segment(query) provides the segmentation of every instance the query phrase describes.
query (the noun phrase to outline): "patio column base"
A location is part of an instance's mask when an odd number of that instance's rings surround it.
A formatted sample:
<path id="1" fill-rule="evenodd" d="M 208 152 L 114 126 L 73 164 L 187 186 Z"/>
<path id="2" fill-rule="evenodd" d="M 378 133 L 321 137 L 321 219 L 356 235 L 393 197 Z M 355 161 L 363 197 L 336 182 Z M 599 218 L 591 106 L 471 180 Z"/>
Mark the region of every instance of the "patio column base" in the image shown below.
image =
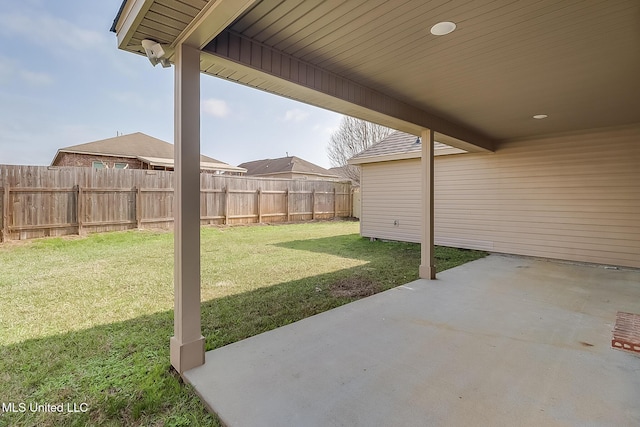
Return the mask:
<path id="1" fill-rule="evenodd" d="M 436 279 L 436 267 L 434 266 L 430 266 L 420 265 L 419 270 L 419 277 L 423 279 L 428 279 L 432 280 Z"/>
<path id="2" fill-rule="evenodd" d="M 194 341 L 186 343 L 180 343 L 176 337 L 170 337 L 170 360 L 173 367 L 181 374 L 186 371 L 201 365 L 205 364 L 205 340 L 202 335 L 200 338 Z"/>

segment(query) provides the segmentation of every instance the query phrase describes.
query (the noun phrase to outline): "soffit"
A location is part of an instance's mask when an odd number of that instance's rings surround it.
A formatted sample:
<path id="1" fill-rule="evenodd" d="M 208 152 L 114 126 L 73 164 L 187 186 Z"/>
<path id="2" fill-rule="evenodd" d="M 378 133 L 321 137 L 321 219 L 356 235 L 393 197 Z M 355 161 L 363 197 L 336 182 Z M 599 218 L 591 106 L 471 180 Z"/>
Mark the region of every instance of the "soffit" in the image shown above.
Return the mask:
<path id="1" fill-rule="evenodd" d="M 352 80 L 433 114 L 463 123 L 496 139 L 510 139 L 599 127 L 623 125 L 640 122 L 640 4 L 637 0 L 566 2 L 547 0 L 533 2 L 501 1 L 396 1 L 372 0 L 324 1 L 262 0 L 232 24 L 229 30 L 335 74 Z M 432 25 L 443 20 L 455 21 L 458 27 L 451 35 L 435 37 L 429 31 Z M 248 79 L 234 78 L 232 69 L 221 75 L 254 86 Z M 539 113 L 549 114 L 548 120 L 533 120 L 532 116 Z"/>
<path id="2" fill-rule="evenodd" d="M 256 42 L 431 114 L 461 125 L 497 140 L 532 137 L 547 134 L 636 123 L 640 121 L 640 2 L 633 0 L 566 2 L 543 0 L 532 2 L 513 1 L 409 0 L 351 0 L 347 2 L 334 0 L 264 0 L 255 2 L 225 31 Z M 202 0 L 127 0 L 123 6 L 123 22 L 129 5 L 140 5 L 131 38 L 120 48 L 141 53 L 141 39 L 149 38 L 171 46 L 209 2 Z M 200 66 L 203 72 L 344 113 L 359 116 L 357 108 L 343 103 L 334 103 L 314 92 L 269 79 L 204 52 Z M 455 21 L 458 27 L 451 35 L 436 37 L 428 32 L 432 25 L 443 20 Z M 546 120 L 533 120 L 532 114 L 549 114 Z M 419 132 L 416 128 L 397 128 L 410 132 Z M 457 141 L 442 141 L 455 146 Z M 364 117 L 375 121 L 375 116 Z"/>
<path id="3" fill-rule="evenodd" d="M 124 22 L 128 18 L 127 13 L 134 13 L 139 9 L 139 17 L 128 17 L 135 22 L 133 30 L 120 48 L 132 52 L 145 54 L 140 42 L 144 39 L 151 39 L 163 45 L 171 45 L 207 4 L 207 0 L 130 0 L 124 2 L 117 20 Z M 114 24 L 114 30 L 120 31 L 119 25 Z"/>

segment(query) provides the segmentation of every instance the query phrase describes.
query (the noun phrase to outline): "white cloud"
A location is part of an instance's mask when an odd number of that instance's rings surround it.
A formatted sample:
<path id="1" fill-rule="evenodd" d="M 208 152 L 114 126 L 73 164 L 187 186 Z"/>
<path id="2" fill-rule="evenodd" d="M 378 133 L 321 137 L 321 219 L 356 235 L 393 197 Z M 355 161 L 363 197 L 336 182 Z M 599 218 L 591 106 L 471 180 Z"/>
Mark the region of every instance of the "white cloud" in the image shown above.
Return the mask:
<path id="1" fill-rule="evenodd" d="M 38 55 L 44 61 L 47 56 L 63 57 L 65 61 L 90 65 L 101 64 L 101 68 L 106 64 L 129 76 L 134 75 L 133 55 L 127 53 L 123 58 L 124 52 L 118 50 L 114 43 L 115 36 L 107 31 L 99 31 L 91 29 L 87 29 L 67 20 L 53 16 L 38 10 L 31 9 L 26 12 L 9 12 L 0 14 L 0 33 L 28 42 L 41 48 Z"/>
<path id="2" fill-rule="evenodd" d="M 299 122 L 303 121 L 311 114 L 308 112 L 304 111 L 300 109 L 294 108 L 296 109 L 290 109 L 285 112 L 284 121 Z"/>
<path id="3" fill-rule="evenodd" d="M 213 98 L 211 98 L 206 100 L 202 101 L 202 111 L 205 113 L 214 117 L 222 118 L 227 117 L 230 113 L 230 109 L 226 101 Z"/>
<path id="4" fill-rule="evenodd" d="M 28 84 L 32 86 L 43 86 L 53 83 L 53 77 L 48 73 L 32 71 L 25 68 L 18 61 L 5 57 L 0 57 L 0 83 L 5 82 L 9 82 L 17 78 L 21 79 Z"/>
<path id="5" fill-rule="evenodd" d="M 3 32 L 25 37 L 34 43 L 52 49 L 62 47 L 70 48 L 77 51 L 86 50 L 88 55 L 98 47 L 105 44 L 107 40 L 107 36 L 98 32 L 81 28 L 68 21 L 58 18 L 43 14 L 38 15 L 36 14 L 32 15 L 21 13 L 7 13 L 0 16 L 0 27 Z"/>
<path id="6" fill-rule="evenodd" d="M 38 86 L 44 86 L 53 83 L 53 77 L 46 73 L 36 72 L 26 70 L 21 70 L 20 77 L 26 82 L 31 85 Z"/>

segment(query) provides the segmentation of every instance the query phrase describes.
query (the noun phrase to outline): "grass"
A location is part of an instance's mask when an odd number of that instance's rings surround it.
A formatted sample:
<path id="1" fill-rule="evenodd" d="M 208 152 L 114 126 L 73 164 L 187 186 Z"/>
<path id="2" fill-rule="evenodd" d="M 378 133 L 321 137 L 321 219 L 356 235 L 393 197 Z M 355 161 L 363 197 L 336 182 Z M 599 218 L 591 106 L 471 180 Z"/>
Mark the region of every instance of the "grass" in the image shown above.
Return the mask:
<path id="1" fill-rule="evenodd" d="M 24 242 L 11 242 L 0 245 L 0 379 L 0 403 L 26 403 L 26 412 L 0 412 L 0 426 L 77 426 L 94 425 L 117 426 L 199 426 L 220 425 L 216 417 L 208 413 L 195 394 L 170 368 L 167 343 L 173 331 L 173 234 L 165 232 L 133 231 L 90 235 L 85 238 L 54 238 Z M 357 299 L 416 279 L 420 255 L 419 244 L 374 242 L 359 237 L 357 222 L 325 222 L 290 225 L 201 229 L 202 263 L 201 269 L 203 333 L 209 350 L 273 329 Z M 484 256 L 481 252 L 437 247 L 438 271 Z M 29 403 L 50 404 L 86 404 L 87 412 L 69 413 L 36 413 L 29 411 Z"/>

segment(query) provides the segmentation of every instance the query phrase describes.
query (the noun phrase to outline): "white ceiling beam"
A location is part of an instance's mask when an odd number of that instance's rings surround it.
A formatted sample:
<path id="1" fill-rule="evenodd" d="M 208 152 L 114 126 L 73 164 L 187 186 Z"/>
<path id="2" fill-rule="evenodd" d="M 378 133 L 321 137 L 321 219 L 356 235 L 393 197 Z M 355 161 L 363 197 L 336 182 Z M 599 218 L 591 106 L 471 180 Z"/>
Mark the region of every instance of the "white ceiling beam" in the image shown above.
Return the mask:
<path id="1" fill-rule="evenodd" d="M 208 2 L 193 20 L 178 36 L 175 41 L 171 44 L 172 48 L 180 44 L 183 44 L 195 47 L 201 50 L 219 34 L 224 30 L 239 16 L 256 2 L 256 0 L 213 0 Z"/>

